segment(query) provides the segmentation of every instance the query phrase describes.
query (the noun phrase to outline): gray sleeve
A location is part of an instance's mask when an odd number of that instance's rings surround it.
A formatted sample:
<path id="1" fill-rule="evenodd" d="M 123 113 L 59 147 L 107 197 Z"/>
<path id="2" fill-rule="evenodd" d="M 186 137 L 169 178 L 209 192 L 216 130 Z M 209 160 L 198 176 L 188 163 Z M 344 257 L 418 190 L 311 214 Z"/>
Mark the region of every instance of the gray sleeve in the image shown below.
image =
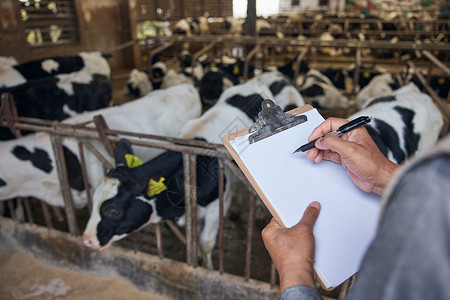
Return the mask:
<path id="1" fill-rule="evenodd" d="M 281 295 L 280 300 L 294 300 L 292 299 L 299 300 L 303 299 L 308 300 L 322 300 L 322 298 L 319 292 L 315 289 L 310 287 L 298 285 L 299 286 L 292 286 L 284 290 L 282 294 Z"/>
<path id="2" fill-rule="evenodd" d="M 413 167 L 402 176 L 394 188 L 382 217 L 379 230 L 363 261 L 361 268 L 354 285 L 348 294 L 347 299 L 439 299 L 448 299 L 450 291 L 450 155 L 442 155 L 431 159 L 424 160 Z"/>

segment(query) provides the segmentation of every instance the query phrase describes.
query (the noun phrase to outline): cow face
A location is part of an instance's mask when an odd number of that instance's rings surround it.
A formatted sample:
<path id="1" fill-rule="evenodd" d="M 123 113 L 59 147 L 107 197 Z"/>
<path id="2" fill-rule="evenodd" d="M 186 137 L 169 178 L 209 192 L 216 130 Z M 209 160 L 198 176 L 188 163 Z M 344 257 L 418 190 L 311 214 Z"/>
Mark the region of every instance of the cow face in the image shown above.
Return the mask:
<path id="1" fill-rule="evenodd" d="M 105 178 L 104 182 L 97 187 L 94 196 L 94 205 L 91 217 L 84 233 L 83 238 L 85 245 L 92 248 L 101 250 L 107 248 L 111 243 L 124 237 L 129 233 L 140 228 L 149 222 L 154 210 L 150 201 L 145 198 L 144 191 L 147 185 L 149 176 L 143 176 L 140 168 L 134 166 L 142 163 L 132 156 L 133 152 L 130 143 L 125 140 L 121 140 L 117 145 L 114 153 L 116 165 L 114 169 L 110 170 Z"/>

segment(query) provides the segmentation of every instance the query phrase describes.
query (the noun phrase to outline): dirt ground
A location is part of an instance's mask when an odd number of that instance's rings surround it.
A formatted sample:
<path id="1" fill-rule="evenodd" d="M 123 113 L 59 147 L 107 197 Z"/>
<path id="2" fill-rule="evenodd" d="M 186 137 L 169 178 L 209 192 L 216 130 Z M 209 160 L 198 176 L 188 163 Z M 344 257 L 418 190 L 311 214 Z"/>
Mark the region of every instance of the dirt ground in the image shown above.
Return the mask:
<path id="1" fill-rule="evenodd" d="M 20 251 L 11 251 L 0 248 L 0 299 L 4 300 L 23 299 L 64 299 L 71 300 L 102 299 L 114 299 L 121 300 L 125 299 L 168 300 L 168 298 L 155 295 L 141 291 L 131 284 L 117 276 L 105 277 L 99 277 L 77 271 L 55 267 L 38 261 Z"/>

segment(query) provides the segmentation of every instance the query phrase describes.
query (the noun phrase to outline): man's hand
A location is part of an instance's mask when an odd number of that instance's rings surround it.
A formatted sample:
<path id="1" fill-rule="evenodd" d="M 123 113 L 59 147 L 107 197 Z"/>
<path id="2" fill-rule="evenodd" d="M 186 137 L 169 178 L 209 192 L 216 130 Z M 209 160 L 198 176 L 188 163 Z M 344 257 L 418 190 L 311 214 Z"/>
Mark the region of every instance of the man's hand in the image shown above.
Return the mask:
<path id="1" fill-rule="evenodd" d="M 320 210 L 320 204 L 317 202 L 312 202 L 306 209 L 299 223 L 290 228 L 286 228 L 279 224 L 272 218 L 271 222 L 262 230 L 262 237 L 265 245 L 272 259 L 279 274 L 280 280 L 280 289 L 282 293 L 288 287 L 296 285 L 303 285 L 315 288 L 314 271 L 313 273 L 315 241 L 313 233 L 313 227 L 318 217 Z"/>
<path id="2" fill-rule="evenodd" d="M 316 147 L 308 151 L 307 158 L 318 163 L 325 159 L 341 164 L 347 171 L 354 183 L 363 191 L 376 193 L 381 195 L 398 166 L 386 158 L 378 148 L 364 127 L 360 127 L 353 130 L 338 137 L 330 135 L 318 140 L 315 145 Z M 309 137 L 309 141 L 319 138 L 332 131 L 336 130 L 348 121 L 343 119 L 329 118 L 316 128 Z"/>

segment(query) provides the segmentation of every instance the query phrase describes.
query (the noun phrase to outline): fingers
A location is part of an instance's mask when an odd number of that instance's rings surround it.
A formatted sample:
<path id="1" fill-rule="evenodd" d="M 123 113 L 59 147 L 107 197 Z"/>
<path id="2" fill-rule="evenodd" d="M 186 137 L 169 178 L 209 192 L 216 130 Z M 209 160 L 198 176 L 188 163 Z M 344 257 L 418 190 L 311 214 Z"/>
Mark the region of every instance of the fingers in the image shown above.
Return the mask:
<path id="1" fill-rule="evenodd" d="M 332 131 L 336 130 L 341 126 L 347 123 L 348 123 L 348 121 L 344 119 L 333 118 L 329 118 L 323 122 L 317 127 L 314 129 L 309 138 L 308 141 L 311 141 L 315 139 L 319 138 Z"/>
<path id="2" fill-rule="evenodd" d="M 306 208 L 302 217 L 299 223 L 300 224 L 304 225 L 311 228 L 311 231 L 319 215 L 321 207 L 320 203 L 316 201 L 310 203 L 307 208 Z"/>

